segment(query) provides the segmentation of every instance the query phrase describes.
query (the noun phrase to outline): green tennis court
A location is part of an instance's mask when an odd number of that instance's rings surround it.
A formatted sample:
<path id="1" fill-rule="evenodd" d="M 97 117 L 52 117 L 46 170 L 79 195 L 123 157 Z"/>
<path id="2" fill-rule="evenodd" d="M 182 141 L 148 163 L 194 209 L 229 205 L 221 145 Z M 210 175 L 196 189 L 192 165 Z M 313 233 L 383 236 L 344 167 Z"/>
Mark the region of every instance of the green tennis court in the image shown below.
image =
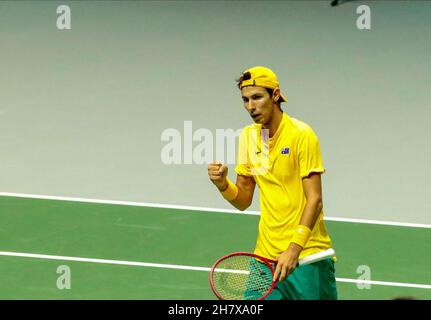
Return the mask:
<path id="1" fill-rule="evenodd" d="M 227 253 L 235 251 L 248 251 L 253 250 L 259 216 L 255 215 L 158 207 L 149 205 L 129 205 L 5 196 L 0 196 L 0 299 L 197 299 L 201 300 L 215 299 L 208 284 L 209 268 L 216 259 Z M 328 228 L 332 236 L 338 260 L 336 264 L 339 299 L 390 299 L 401 296 L 413 296 L 420 299 L 431 299 L 430 242 L 431 229 L 424 227 L 408 227 L 334 221 L 327 221 Z M 70 272 L 70 289 L 59 289 L 56 283 L 63 274 L 57 271 L 60 266 L 67 266 Z M 370 272 L 369 282 L 360 283 L 367 268 Z"/>

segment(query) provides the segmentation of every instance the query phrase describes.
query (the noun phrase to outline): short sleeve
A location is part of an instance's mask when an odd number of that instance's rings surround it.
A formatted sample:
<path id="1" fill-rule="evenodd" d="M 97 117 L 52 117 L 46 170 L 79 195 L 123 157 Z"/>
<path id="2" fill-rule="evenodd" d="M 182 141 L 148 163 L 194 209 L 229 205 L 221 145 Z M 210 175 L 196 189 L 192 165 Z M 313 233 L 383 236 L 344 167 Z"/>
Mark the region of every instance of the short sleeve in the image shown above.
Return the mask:
<path id="1" fill-rule="evenodd" d="M 237 165 L 235 169 L 235 170 L 238 175 L 251 176 L 252 176 L 248 156 L 248 136 L 247 131 L 248 131 L 245 127 L 242 131 L 239 138 L 238 148 L 237 159 Z"/>
<path id="2" fill-rule="evenodd" d="M 322 158 L 319 141 L 315 133 L 311 128 L 307 128 L 301 135 L 299 141 L 298 148 L 299 148 L 298 152 L 299 160 L 300 174 L 301 178 L 305 178 L 314 172 L 322 173 L 326 172 L 323 166 Z"/>

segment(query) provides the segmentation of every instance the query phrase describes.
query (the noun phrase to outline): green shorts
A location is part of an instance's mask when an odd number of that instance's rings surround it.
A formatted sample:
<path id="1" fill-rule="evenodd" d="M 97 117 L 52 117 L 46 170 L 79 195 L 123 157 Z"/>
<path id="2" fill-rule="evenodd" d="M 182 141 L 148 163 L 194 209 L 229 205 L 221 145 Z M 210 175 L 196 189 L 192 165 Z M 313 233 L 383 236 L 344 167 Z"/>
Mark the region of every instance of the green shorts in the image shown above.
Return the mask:
<path id="1" fill-rule="evenodd" d="M 310 264 L 297 267 L 287 278 L 277 284 L 273 291 L 264 300 L 337 300 L 338 295 L 337 294 L 335 272 L 334 262 L 332 258 L 327 259 Z"/>

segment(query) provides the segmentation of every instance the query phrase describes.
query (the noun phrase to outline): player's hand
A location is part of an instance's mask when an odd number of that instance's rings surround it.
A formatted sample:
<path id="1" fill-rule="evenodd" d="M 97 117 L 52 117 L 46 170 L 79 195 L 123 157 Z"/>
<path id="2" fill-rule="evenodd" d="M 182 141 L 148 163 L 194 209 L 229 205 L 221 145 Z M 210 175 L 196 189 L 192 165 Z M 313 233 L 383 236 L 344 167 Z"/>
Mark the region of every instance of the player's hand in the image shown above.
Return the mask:
<path id="1" fill-rule="evenodd" d="M 208 174 L 209 178 L 212 182 L 220 191 L 224 191 L 227 188 L 228 184 L 227 179 L 226 179 L 228 171 L 228 167 L 217 161 L 215 161 L 208 165 Z"/>
<path id="2" fill-rule="evenodd" d="M 300 253 L 302 251 L 302 247 L 294 243 L 290 243 L 288 250 L 284 252 L 276 259 L 277 263 L 276 268 L 273 279 L 273 281 L 280 281 L 284 280 L 287 276 L 293 272 L 297 266 Z"/>

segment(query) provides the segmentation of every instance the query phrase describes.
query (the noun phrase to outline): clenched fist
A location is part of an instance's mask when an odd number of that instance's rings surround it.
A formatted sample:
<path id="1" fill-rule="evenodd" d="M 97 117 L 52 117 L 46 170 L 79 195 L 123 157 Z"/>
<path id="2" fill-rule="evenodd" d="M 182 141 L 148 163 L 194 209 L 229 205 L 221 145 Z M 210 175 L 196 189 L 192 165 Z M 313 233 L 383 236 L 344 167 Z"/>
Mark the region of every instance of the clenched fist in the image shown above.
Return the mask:
<path id="1" fill-rule="evenodd" d="M 208 165 L 208 175 L 213 184 L 221 191 L 223 191 L 227 189 L 228 185 L 227 179 L 226 179 L 228 172 L 228 167 L 217 161 Z"/>

